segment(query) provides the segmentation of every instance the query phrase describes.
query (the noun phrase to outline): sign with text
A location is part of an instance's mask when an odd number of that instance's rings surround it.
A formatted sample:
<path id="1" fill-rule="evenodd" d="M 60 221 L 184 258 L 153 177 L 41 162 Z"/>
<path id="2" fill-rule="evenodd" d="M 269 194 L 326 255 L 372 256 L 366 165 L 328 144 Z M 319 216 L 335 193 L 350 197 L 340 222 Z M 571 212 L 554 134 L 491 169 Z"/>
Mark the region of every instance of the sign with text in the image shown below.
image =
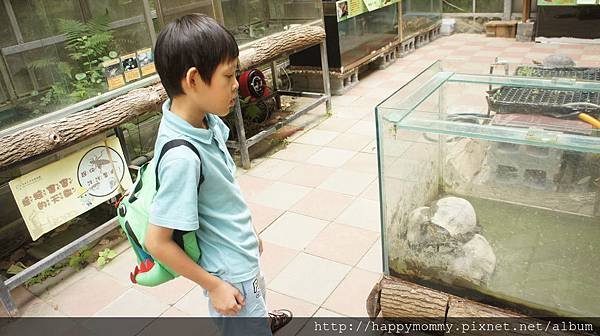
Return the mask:
<path id="1" fill-rule="evenodd" d="M 25 223 L 34 241 L 44 234 L 129 188 L 132 184 L 119 140 L 115 137 L 111 137 L 82 149 L 55 162 L 8 182 Z"/>
<path id="2" fill-rule="evenodd" d="M 395 3 L 399 3 L 399 0 L 344 0 L 336 2 L 337 21 L 340 22 L 367 12 L 373 11 Z"/>

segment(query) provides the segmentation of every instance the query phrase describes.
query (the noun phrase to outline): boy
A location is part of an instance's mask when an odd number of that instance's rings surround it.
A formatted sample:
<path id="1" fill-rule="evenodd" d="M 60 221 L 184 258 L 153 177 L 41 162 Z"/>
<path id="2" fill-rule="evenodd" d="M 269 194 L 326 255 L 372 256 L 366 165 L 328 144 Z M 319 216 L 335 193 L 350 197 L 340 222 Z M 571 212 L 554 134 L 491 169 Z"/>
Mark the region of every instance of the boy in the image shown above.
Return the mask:
<path id="1" fill-rule="evenodd" d="M 150 210 L 150 224 L 146 233 L 145 244 L 148 251 L 176 272 L 200 285 L 208 296 L 210 314 L 214 317 L 236 316 L 261 318 L 252 320 L 258 329 L 250 333 L 246 328 L 244 334 L 271 335 L 271 329 L 277 329 L 289 322 L 291 314 L 284 311 L 267 312 L 261 286 L 259 256 L 262 251 L 262 244 L 252 225 L 250 211 L 245 202 L 235 178 L 235 165 L 225 145 L 229 130 L 219 117 L 226 116 L 235 103 L 239 86 L 236 77 L 239 51 L 233 35 L 211 18 L 200 13 L 181 17 L 170 23 L 158 35 L 155 50 L 155 66 L 169 98 L 163 105 L 163 115 L 155 147 L 155 158 L 160 153 L 163 145 L 172 139 L 184 139 L 194 145 L 200 154 L 200 159 L 189 147 L 181 146 L 170 149 L 161 159 L 158 169 L 158 180 L 160 185 Z M 203 254 L 198 265 L 172 240 L 173 230 L 195 231 Z M 236 324 L 231 319 L 220 319 L 223 328 L 227 323 Z M 270 315 L 271 328 L 267 326 Z"/>

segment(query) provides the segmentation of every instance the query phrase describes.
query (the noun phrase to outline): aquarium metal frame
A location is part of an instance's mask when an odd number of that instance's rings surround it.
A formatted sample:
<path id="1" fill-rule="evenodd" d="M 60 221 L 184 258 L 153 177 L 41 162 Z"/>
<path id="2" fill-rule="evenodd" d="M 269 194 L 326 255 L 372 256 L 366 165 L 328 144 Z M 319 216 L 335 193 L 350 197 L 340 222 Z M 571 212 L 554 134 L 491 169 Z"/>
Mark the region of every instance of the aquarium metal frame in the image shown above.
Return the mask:
<path id="1" fill-rule="evenodd" d="M 249 138 L 246 137 L 239 97 L 237 98 L 233 113 L 234 113 L 237 136 L 237 140 L 231 140 L 227 141 L 227 147 L 240 151 L 241 161 L 243 169 L 249 169 L 251 165 L 249 152 L 249 148 L 269 136 L 273 134 L 282 127 L 288 124 L 302 115 L 318 106 L 325 101 L 326 105 L 326 111 L 328 112 L 332 110 L 328 61 L 327 55 L 326 40 L 319 42 L 322 68 L 324 93 L 298 91 L 278 90 L 276 80 L 278 77 L 278 67 L 275 60 L 270 62 L 273 81 L 273 90 L 280 96 L 286 96 L 312 98 L 315 100 L 306 106 L 293 113 L 282 120 Z M 278 55 L 274 59 L 285 57 L 301 50 L 295 50 L 291 52 Z M 314 45 L 302 47 L 304 49 Z M 264 64 L 270 63 L 266 61 Z"/>
<path id="2" fill-rule="evenodd" d="M 524 88 L 539 88 L 540 84 L 544 84 L 544 89 L 551 90 L 559 90 L 563 89 L 596 92 L 600 92 L 600 82 L 584 82 L 571 79 L 554 78 L 550 79 L 534 77 L 521 77 L 494 75 L 467 74 L 444 71 L 440 71 L 422 84 L 419 90 L 407 96 L 401 102 L 395 103 L 404 106 L 399 108 L 389 105 L 389 99 L 398 93 L 401 89 L 394 93 L 376 108 L 383 110 L 394 110 L 384 118 L 388 121 L 395 124 L 399 124 L 404 129 L 415 131 L 425 131 L 434 126 L 440 134 L 458 136 L 465 133 L 470 133 L 474 138 L 530 145 L 535 141 L 544 146 L 567 150 L 577 150 L 582 146 L 590 146 L 589 151 L 595 153 L 600 153 L 600 138 L 594 137 L 585 137 L 553 131 L 541 130 L 534 132 L 528 129 L 521 129 L 503 126 L 496 126 L 492 129 L 475 124 L 468 124 L 452 123 L 451 128 L 446 120 L 432 120 L 406 119 L 406 117 L 416 110 L 420 104 L 445 83 L 458 82 L 476 84 L 497 85 Z M 514 134 L 519 134 L 519 138 L 515 138 Z"/>

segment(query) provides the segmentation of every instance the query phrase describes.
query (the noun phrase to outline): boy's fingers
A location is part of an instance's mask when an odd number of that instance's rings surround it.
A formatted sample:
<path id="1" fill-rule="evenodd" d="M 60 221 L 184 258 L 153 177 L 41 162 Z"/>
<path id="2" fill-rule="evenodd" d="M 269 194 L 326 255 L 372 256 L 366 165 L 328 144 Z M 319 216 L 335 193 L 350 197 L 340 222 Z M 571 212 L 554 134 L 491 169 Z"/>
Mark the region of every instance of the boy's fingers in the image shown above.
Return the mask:
<path id="1" fill-rule="evenodd" d="M 242 294 L 238 291 L 236 291 L 236 293 L 234 295 L 236 300 L 238 304 L 243 305 L 244 303 L 244 298 Z"/>

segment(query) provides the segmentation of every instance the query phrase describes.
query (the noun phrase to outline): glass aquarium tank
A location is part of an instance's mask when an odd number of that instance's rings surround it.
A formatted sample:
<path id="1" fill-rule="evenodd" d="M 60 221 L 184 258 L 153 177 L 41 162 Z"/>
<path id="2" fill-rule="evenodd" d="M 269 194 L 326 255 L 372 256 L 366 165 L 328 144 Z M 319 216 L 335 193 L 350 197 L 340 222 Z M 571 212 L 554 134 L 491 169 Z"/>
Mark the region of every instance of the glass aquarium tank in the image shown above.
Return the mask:
<path id="1" fill-rule="evenodd" d="M 237 42 L 241 45 L 272 34 L 286 30 L 292 25 L 297 24 L 305 24 L 313 22 L 320 22 L 322 15 L 322 9 L 321 2 L 317 0 L 251 0 L 247 1 L 239 0 L 221 0 L 220 3 L 224 25 L 234 34 Z"/>
<path id="2" fill-rule="evenodd" d="M 423 30 L 431 29 L 435 25 L 441 23 L 442 15 L 442 0 L 402 0 L 402 33 L 403 39 L 409 38 Z"/>
<path id="3" fill-rule="evenodd" d="M 398 4 L 394 4 L 369 12 L 365 13 L 338 23 L 339 35 L 339 45 L 341 57 L 341 64 L 346 66 L 367 56 L 373 51 L 378 49 L 398 39 Z"/>
<path id="4" fill-rule="evenodd" d="M 573 317 L 600 316 L 598 277 L 600 273 L 600 112 L 600 82 L 591 73 L 595 70 L 573 68 L 570 73 L 530 66 L 511 66 L 507 75 L 478 75 L 449 71 L 438 61 L 376 107 L 380 181 L 384 270 L 387 274 L 484 303 L 515 309 L 522 313 L 541 316 L 546 314 Z"/>

